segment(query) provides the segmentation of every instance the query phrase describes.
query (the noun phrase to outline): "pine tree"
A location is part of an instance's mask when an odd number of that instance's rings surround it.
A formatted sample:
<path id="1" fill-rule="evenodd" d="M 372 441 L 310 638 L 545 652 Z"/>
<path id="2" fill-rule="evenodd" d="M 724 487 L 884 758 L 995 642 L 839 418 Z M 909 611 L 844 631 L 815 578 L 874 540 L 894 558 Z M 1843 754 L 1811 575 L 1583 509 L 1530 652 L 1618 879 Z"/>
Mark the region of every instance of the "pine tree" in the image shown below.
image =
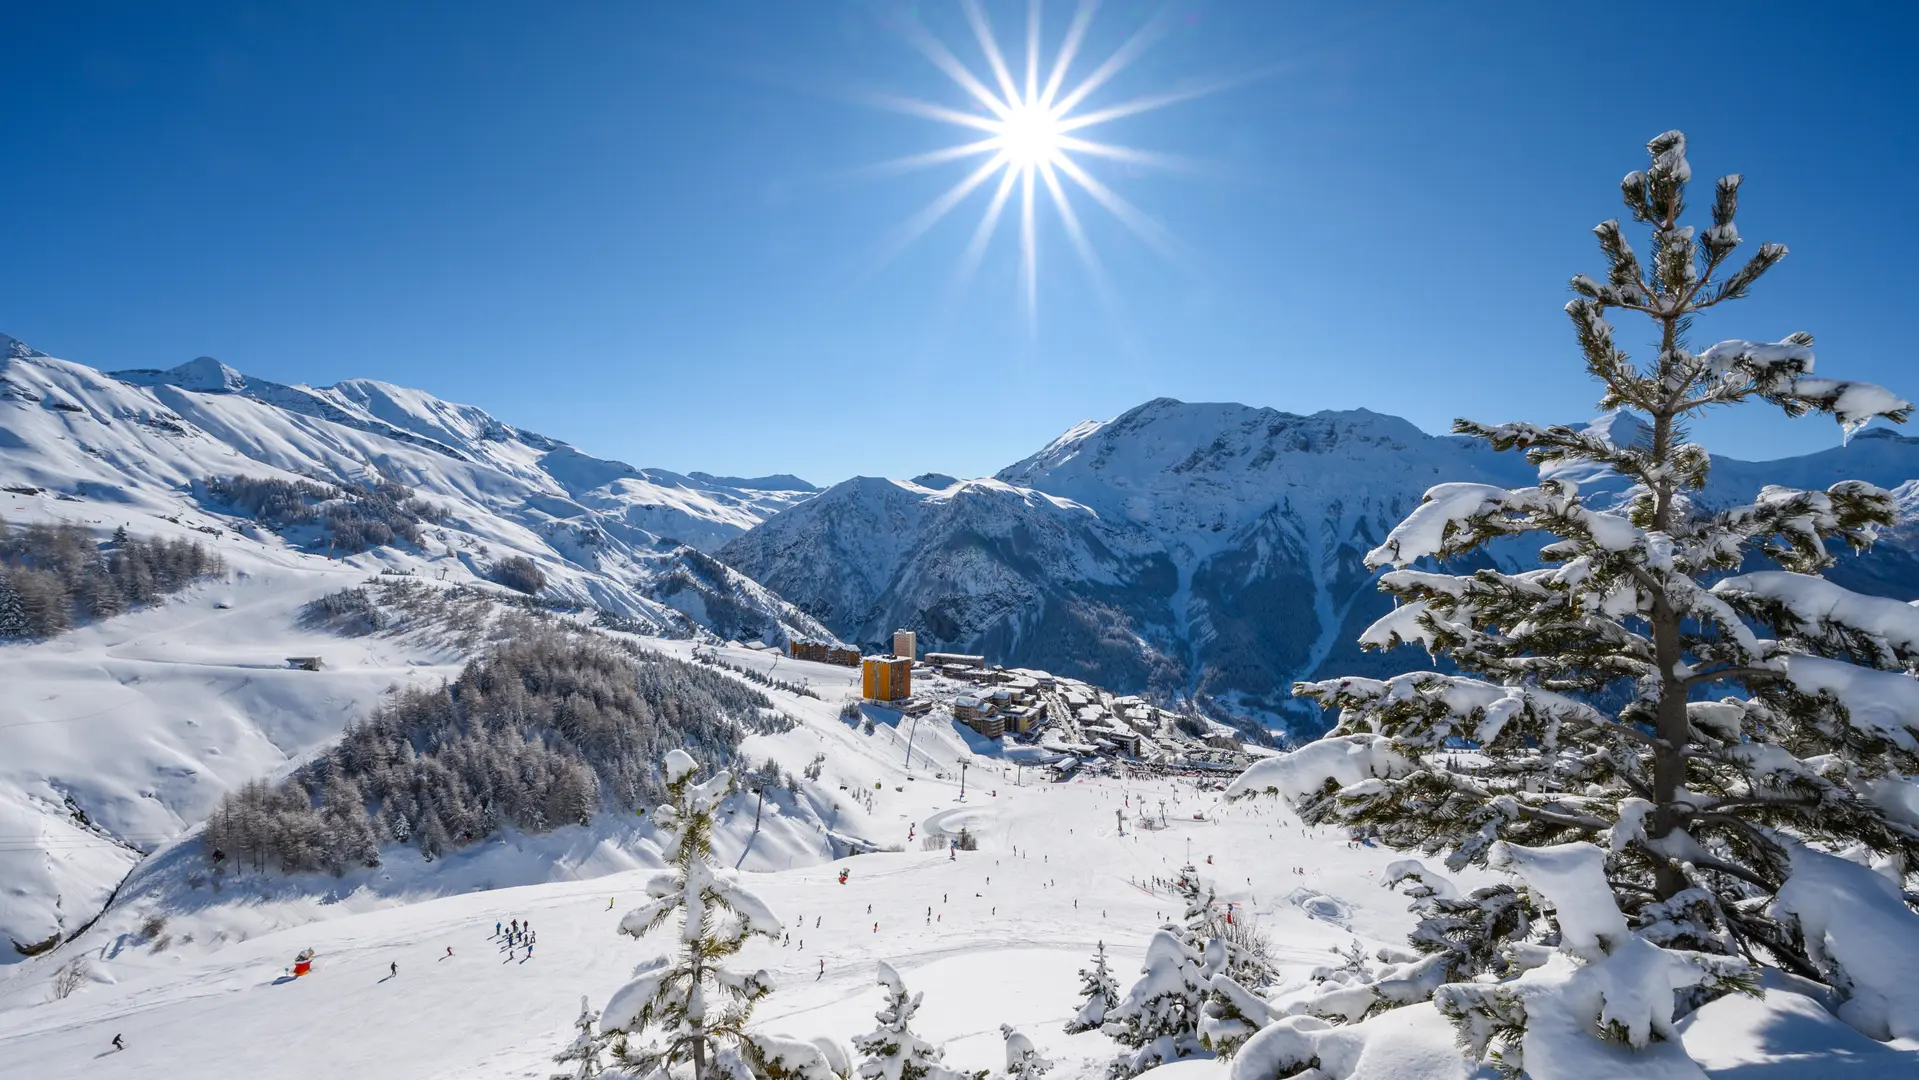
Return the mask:
<path id="1" fill-rule="evenodd" d="M 0 565 L 0 639 L 24 638 L 32 636 L 32 626 L 27 611 L 13 582 L 11 573 L 5 565 Z"/>
<path id="2" fill-rule="evenodd" d="M 740 884 L 737 875 L 709 863 L 715 812 L 732 787 L 731 774 L 721 771 L 703 783 L 696 783 L 697 763 L 685 750 L 673 749 L 665 757 L 668 802 L 651 815 L 670 869 L 647 882 L 650 901 L 623 916 L 618 932 L 638 938 L 678 914 L 679 942 L 676 956 L 662 956 L 640 967 L 632 981 L 615 993 L 604 1011 L 601 1029 L 635 1036 L 653 1030 L 654 1042 L 637 1050 L 621 1050 L 620 1060 L 646 1074 L 690 1061 L 695 1080 L 712 1080 L 733 1062 L 753 1005 L 773 989 L 766 971 L 744 973 L 726 969 L 721 962 L 737 953 L 752 935 L 778 940 L 783 927 L 768 907 Z"/>
<path id="3" fill-rule="evenodd" d="M 1065 1032 L 1072 1034 L 1097 1029 L 1103 1024 L 1107 1013 L 1120 999 L 1120 991 L 1109 968 L 1104 944 L 1101 940 L 1097 945 L 1093 966 L 1081 970 L 1083 1004 L 1065 1026 Z"/>
<path id="4" fill-rule="evenodd" d="M 1878 1037 L 1919 1029 L 1919 1018 L 1884 1007 L 1897 988 L 1866 983 L 1865 945 L 1838 948 L 1830 903 L 1868 903 L 1862 897 L 1815 899 L 1794 881 L 1874 874 L 1827 854 L 1855 847 L 1873 853 L 1918 905 L 1919 822 L 1896 807 L 1918 805 L 1919 685 L 1919 608 L 1851 593 L 1818 576 L 1834 559 L 1829 542 L 1864 549 L 1895 514 L 1889 494 L 1859 481 L 1810 492 L 1769 486 L 1744 505 L 1720 505 L 1705 489 L 1711 457 L 1687 437 L 1686 423 L 1710 408 L 1764 400 L 1793 415 L 1831 413 L 1848 435 L 1876 417 L 1903 423 L 1913 406 L 1878 386 L 1813 376 L 1813 337 L 1799 332 L 1775 343 L 1725 341 L 1695 353 L 1686 336 L 1696 314 L 1745 295 L 1787 252 L 1771 243 L 1733 270 L 1740 177 L 1721 178 L 1704 232 L 1679 223 L 1690 173 L 1683 134 L 1669 131 L 1650 142 L 1651 167 L 1627 175 L 1622 189 L 1633 220 L 1651 229 L 1651 265 L 1642 266 L 1617 220 L 1594 229 L 1609 266 L 1605 282 L 1578 275 L 1568 308 L 1588 372 L 1603 384 L 1601 407 L 1636 414 L 1638 432 L 1457 421 L 1454 430 L 1527 455 L 1542 477 L 1534 488 L 1442 483 L 1366 559 L 1399 606 L 1361 636 L 1368 648 L 1418 643 L 1456 670 L 1298 684 L 1294 691 L 1340 713 L 1329 738 L 1251 768 L 1228 793 L 1279 792 L 1311 823 L 1365 828 L 1390 848 L 1447 854 L 1448 866 L 1497 865 L 1521 877 L 1523 887 L 1433 898 L 1414 944 L 1429 955 L 1348 1002 L 1343 1018 L 1438 995 L 1468 1045 L 1541 1079 L 1560 1073 L 1529 1018 L 1572 999 L 1538 992 L 1547 982 L 1571 994 L 1574 978 L 1628 977 L 1645 999 L 1613 1016 L 1573 1016 L 1574 1026 L 1641 1048 L 1662 1044 L 1679 1009 L 1752 984 L 1748 960 L 1826 983 L 1855 1004 L 1848 1019 Z M 1541 569 L 1454 574 L 1428 568 L 1503 539 L 1545 536 Z M 1660 341 L 1656 358 L 1636 364 L 1615 343 L 1608 309 L 1647 315 Z M 1474 744 L 1484 763 L 1471 775 L 1449 768 L 1446 748 Z M 1616 503 L 1582 492 L 1575 476 L 1624 483 Z"/>
<path id="5" fill-rule="evenodd" d="M 1200 881 L 1194 872 L 1185 872 L 1177 881 L 1176 888 L 1185 906 L 1178 929 L 1182 942 L 1203 958 L 1219 953 L 1221 958 L 1212 961 L 1213 967 L 1247 987 L 1258 988 L 1271 982 L 1276 972 L 1264 950 L 1263 942 L 1255 942 L 1253 934 L 1245 933 L 1243 925 L 1231 922 L 1217 899 L 1216 893 L 1209 885 L 1202 893 Z"/>
<path id="6" fill-rule="evenodd" d="M 921 1039 L 911 1030 L 910 1023 L 919 1008 L 922 995 L 908 993 L 900 976 L 888 963 L 877 964 L 878 981 L 886 995 L 885 1003 L 875 1017 L 879 1026 L 874 1030 L 853 1040 L 854 1051 L 864 1056 L 856 1071 L 863 1080 L 938 1080 L 952 1074 L 940 1066 L 941 1049 Z"/>
<path id="7" fill-rule="evenodd" d="M 1113 1078 L 1131 1077 L 1156 1066 L 1204 1051 L 1198 1028 L 1213 972 L 1206 969 L 1202 955 L 1185 943 L 1171 928 L 1156 932 L 1149 943 L 1141 977 L 1107 1013 L 1102 1030 L 1133 1052 L 1121 1055 L 1108 1070 Z"/>
<path id="8" fill-rule="evenodd" d="M 1000 1028 L 1005 1043 L 1006 1061 L 1006 1075 L 1009 1080 L 1039 1080 L 1051 1068 L 1053 1063 L 1040 1055 L 1031 1040 L 1008 1025 L 1002 1024 Z"/>
<path id="9" fill-rule="evenodd" d="M 576 1033 L 574 1041 L 552 1060 L 557 1064 L 570 1067 L 570 1071 L 552 1074 L 550 1080 L 595 1080 L 605 1072 L 602 1060 L 611 1038 L 597 1029 L 599 1014 L 591 1009 L 587 998 L 583 995 L 581 1001 L 581 1011 L 574 1025 Z"/>

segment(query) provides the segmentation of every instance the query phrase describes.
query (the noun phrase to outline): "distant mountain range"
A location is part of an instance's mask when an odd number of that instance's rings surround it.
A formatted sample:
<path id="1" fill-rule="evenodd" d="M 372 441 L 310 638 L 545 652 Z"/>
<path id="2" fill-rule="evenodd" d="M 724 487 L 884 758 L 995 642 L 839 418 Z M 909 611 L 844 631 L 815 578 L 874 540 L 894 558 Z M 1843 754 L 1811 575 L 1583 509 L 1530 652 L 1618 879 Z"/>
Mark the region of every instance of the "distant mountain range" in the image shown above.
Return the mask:
<path id="1" fill-rule="evenodd" d="M 1475 440 L 1426 434 L 1402 419 L 1362 410 L 1297 415 L 1233 404 L 1192 404 L 1159 398 L 1105 422 L 1085 422 L 991 479 L 850 480 L 774 516 L 721 548 L 719 557 L 775 590 L 850 641 L 880 643 L 895 624 L 918 630 L 923 646 L 974 652 L 1079 676 L 1112 687 L 1202 699 L 1228 713 L 1305 733 L 1324 722 L 1287 692 L 1297 679 L 1403 671 L 1426 660 L 1409 649 L 1386 655 L 1359 652 L 1357 633 L 1388 608 L 1360 560 L 1434 483 L 1460 480 L 1524 486 L 1538 477 L 1520 454 L 1496 454 Z M 1897 490 L 1909 523 L 1868 556 L 1844 560 L 1834 576 L 1854 588 L 1908 600 L 1919 595 L 1919 548 L 1909 524 L 1919 511 L 1919 440 L 1875 428 L 1832 450 L 1762 464 L 1717 458 L 1707 500 L 1747 500 L 1767 483 L 1819 488 L 1852 477 Z M 1620 494 L 1618 477 L 1580 477 L 1601 505 Z M 1631 438 L 1633 418 L 1609 415 L 1594 424 L 1614 438 Z M 1529 550 L 1515 546 L 1493 557 L 1525 560 Z"/>
<path id="2" fill-rule="evenodd" d="M 167 371 L 99 372 L 0 337 L 0 488 L 43 488 L 71 498 L 134 502 L 162 514 L 218 511 L 200 501 L 195 482 L 207 475 L 301 476 L 342 485 L 398 480 L 450 511 L 417 558 L 477 577 L 504 554 L 525 554 L 546 572 L 551 599 L 596 607 L 662 631 L 781 642 L 793 637 L 831 637 L 883 648 L 896 626 L 917 630 L 923 648 L 985 653 L 995 661 L 1046 668 L 1119 689 L 1201 700 L 1218 712 L 1304 732 L 1322 721 L 1287 694 L 1294 679 L 1403 670 L 1424 657 L 1359 653 L 1353 639 L 1386 608 L 1360 558 L 1436 483 L 1463 479 L 1518 486 L 1537 479 L 1523 458 L 1363 409 L 1299 415 L 1241 405 L 1152 400 L 1109 421 L 1083 423 L 988 479 L 929 473 L 907 480 L 858 477 L 822 490 L 789 475 L 752 479 L 635 468 L 505 424 L 481 410 L 384 383 L 357 379 L 318 389 L 255 380 L 206 357 Z M 1874 428 L 1826 451 L 1764 463 L 1716 458 L 1707 500 L 1745 500 L 1768 482 L 1814 488 L 1852 477 L 1897 490 L 1907 522 L 1868 557 L 1846 559 L 1834 575 L 1854 588 L 1909 600 L 1919 593 L 1919 440 Z M 1593 423 L 1612 438 L 1631 438 L 1634 419 L 1614 414 Z M 1617 477 L 1578 477 L 1601 500 L 1617 496 Z"/>
<path id="3" fill-rule="evenodd" d="M 546 598 L 600 609 L 654 632 L 680 635 L 705 628 L 723 637 L 769 640 L 830 635 L 825 627 L 705 553 L 780 510 L 814 496 L 814 488 L 792 477 L 746 479 L 680 475 L 592 457 L 559 440 L 506 425 L 480 409 L 372 380 L 353 380 L 318 389 L 250 378 L 206 356 L 169 370 L 102 371 L 39 353 L 14 339 L 0 335 L 0 488 L 135 505 L 157 516 L 193 515 L 232 526 L 229 510 L 208 499 L 203 480 L 210 476 L 304 479 L 345 487 L 398 481 L 447 512 L 405 567 L 459 577 L 484 577 L 500 560 L 517 554 L 532 560 L 547 577 Z"/>

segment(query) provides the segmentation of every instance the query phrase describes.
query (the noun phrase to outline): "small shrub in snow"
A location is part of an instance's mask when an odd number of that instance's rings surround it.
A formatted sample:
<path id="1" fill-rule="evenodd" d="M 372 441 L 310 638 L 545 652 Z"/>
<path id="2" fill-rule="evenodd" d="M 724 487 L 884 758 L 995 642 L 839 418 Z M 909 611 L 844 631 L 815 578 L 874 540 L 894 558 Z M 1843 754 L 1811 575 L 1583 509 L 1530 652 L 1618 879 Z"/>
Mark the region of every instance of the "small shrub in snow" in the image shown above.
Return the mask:
<path id="1" fill-rule="evenodd" d="M 79 990 L 90 978 L 91 970 L 88 958 L 83 955 L 74 957 L 55 969 L 50 986 L 50 994 L 54 1000 L 64 1000 Z"/>

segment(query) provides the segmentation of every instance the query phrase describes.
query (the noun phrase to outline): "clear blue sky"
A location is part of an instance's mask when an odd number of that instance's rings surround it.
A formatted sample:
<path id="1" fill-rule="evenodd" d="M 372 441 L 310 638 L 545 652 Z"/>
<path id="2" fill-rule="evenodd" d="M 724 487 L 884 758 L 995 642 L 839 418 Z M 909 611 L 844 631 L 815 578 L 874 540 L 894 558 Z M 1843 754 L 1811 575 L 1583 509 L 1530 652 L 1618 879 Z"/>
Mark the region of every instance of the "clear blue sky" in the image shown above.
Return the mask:
<path id="1" fill-rule="evenodd" d="M 204 353 L 279 382 L 375 377 L 483 406 L 503 419 L 639 465 L 733 473 L 795 472 L 823 483 L 854 474 L 987 473 L 1026 454 L 1078 419 L 1109 416 L 1154 396 L 1240 401 L 1300 412 L 1364 405 L 1442 431 L 1451 418 L 1566 420 L 1589 414 L 1592 399 L 1561 310 L 1570 274 L 1601 269 L 1588 228 L 1619 213 L 1616 184 L 1659 130 L 1686 129 L 1697 175 L 1746 174 L 1742 233 L 1793 248 L 1758 292 L 1699 337 L 1818 334 L 1821 369 L 1919 394 L 1911 322 L 1916 20 L 1909 5 L 1361 4 L 1107 0 L 1066 82 L 1087 71 L 1158 13 L 1166 35 L 1086 102 L 1091 108 L 1245 73 L 1257 79 L 1084 133 L 1203 162 L 1180 173 L 1087 159 L 1091 172 L 1164 225 L 1189 256 L 1169 263 L 1083 195 L 1075 200 L 1118 303 L 1103 303 L 1042 200 L 1036 331 L 1022 309 L 1016 221 L 1003 221 L 971 286 L 955 298 L 948 285 L 991 191 L 983 188 L 895 260 L 871 271 L 890 232 L 966 173 L 962 163 L 876 179 L 859 168 L 975 136 L 861 100 L 881 92 L 964 106 L 964 94 L 907 42 L 912 13 L 977 72 L 986 69 L 955 4 L 795 0 L 788 3 L 7 5 L 0 17 L 8 67 L 0 85 L 0 329 L 52 353 L 105 368 L 172 365 Z M 1715 451 L 1764 458 L 1836 443 L 1830 421 L 1761 419 L 1742 409 L 1703 431 Z M 1024 3 L 987 4 L 1017 69 Z M 1071 2 L 1044 7 L 1048 57 L 1073 15 Z"/>

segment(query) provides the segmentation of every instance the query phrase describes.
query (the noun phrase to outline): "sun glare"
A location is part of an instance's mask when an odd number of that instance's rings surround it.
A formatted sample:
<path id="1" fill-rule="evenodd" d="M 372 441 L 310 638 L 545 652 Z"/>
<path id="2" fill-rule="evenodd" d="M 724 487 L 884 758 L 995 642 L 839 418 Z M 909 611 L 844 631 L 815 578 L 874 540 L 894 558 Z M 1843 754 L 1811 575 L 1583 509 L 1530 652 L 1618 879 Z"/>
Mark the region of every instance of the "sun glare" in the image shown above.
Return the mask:
<path id="1" fill-rule="evenodd" d="M 1035 102 L 1021 102 L 1012 107 L 1000 123 L 996 138 L 998 148 L 1012 168 L 1026 169 L 1052 163 L 1054 157 L 1060 150 L 1064 133 L 1057 119 L 1049 110 Z"/>
<path id="2" fill-rule="evenodd" d="M 1041 0 L 1028 0 L 1022 69 L 1016 78 L 978 0 L 963 0 L 962 6 L 986 69 L 980 75 L 917 22 L 908 25 L 907 37 L 968 99 L 964 108 L 896 96 L 874 95 L 871 103 L 973 131 L 975 140 L 883 163 L 881 170 L 902 172 L 983 157 L 983 161 L 896 230 L 879 256 L 882 263 L 897 255 L 979 189 L 991 189 L 984 210 L 956 269 L 955 285 L 963 287 L 976 270 L 1009 205 L 1017 200 L 1021 281 L 1029 321 L 1037 317 L 1036 203 L 1045 198 L 1102 298 L 1115 304 L 1104 270 L 1072 201 L 1075 193 L 1091 199 L 1164 258 L 1176 259 L 1176 249 L 1163 227 L 1092 174 L 1080 159 L 1096 158 L 1135 167 L 1184 168 L 1191 164 L 1178 158 L 1084 137 L 1085 129 L 1212 93 L 1229 82 L 1215 81 L 1132 98 L 1112 105 L 1088 108 L 1087 101 L 1140 56 L 1167 30 L 1163 14 L 1135 32 L 1101 63 L 1066 84 L 1098 6 L 1097 0 L 1081 0 L 1049 64 L 1041 64 Z"/>

